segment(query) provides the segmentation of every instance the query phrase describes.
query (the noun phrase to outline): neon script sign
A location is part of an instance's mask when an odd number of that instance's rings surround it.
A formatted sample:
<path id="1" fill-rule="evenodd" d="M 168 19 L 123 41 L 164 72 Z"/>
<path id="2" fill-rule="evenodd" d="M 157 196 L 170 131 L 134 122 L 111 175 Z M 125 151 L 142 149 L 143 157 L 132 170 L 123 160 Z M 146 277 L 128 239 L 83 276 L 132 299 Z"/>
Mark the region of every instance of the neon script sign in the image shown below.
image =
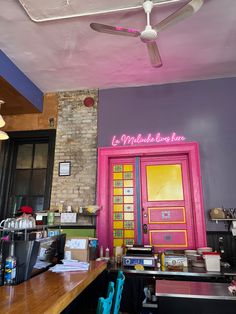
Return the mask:
<path id="1" fill-rule="evenodd" d="M 160 143 L 166 143 L 181 142 L 187 139 L 183 136 L 179 136 L 174 132 L 167 136 L 162 136 L 161 133 L 157 133 L 154 135 L 151 133 L 144 135 L 140 133 L 135 136 L 124 134 L 119 137 L 115 135 L 113 136 L 112 141 L 112 146 L 116 146 L 133 145 L 141 144 Z"/>

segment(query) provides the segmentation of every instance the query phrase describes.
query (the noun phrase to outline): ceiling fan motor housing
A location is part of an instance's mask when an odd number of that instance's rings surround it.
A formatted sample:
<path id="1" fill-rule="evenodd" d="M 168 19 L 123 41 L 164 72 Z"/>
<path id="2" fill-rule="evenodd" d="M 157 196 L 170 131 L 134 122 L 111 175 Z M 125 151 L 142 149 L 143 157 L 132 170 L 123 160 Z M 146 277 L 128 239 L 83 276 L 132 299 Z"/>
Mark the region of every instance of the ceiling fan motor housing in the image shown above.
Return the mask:
<path id="1" fill-rule="evenodd" d="M 141 33 L 140 37 L 143 42 L 147 42 L 154 41 L 157 39 L 157 32 L 153 29 L 152 28 L 150 25 L 147 25 L 145 28 L 145 30 L 141 32 Z"/>

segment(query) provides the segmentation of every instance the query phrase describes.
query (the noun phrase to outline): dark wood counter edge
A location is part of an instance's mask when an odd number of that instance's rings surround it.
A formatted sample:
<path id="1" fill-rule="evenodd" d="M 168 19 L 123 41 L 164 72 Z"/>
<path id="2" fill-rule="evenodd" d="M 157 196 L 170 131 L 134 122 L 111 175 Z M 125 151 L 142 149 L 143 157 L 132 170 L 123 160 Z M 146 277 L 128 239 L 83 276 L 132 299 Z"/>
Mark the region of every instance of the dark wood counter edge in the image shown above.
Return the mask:
<path id="1" fill-rule="evenodd" d="M 27 281 L 15 286 L 0 287 L 0 313 L 29 314 L 35 313 L 54 314 L 59 314 L 91 283 L 107 268 L 107 262 L 91 262 L 92 267 L 89 271 L 78 274 L 80 272 L 65 272 L 65 284 L 68 285 L 68 279 L 67 277 L 75 275 L 78 279 L 78 283 L 73 282 L 71 288 L 67 289 L 68 291 L 62 294 L 58 290 L 58 297 L 55 288 L 55 282 L 57 282 L 57 278 L 61 280 L 62 273 L 52 273 L 51 271 L 47 271 L 34 277 Z M 46 296 L 41 296 L 38 293 L 37 298 L 34 298 L 40 284 L 40 289 L 45 290 Z M 15 296 L 13 302 L 9 304 L 11 295 Z M 58 279 L 58 281 L 58 287 L 60 284 Z M 46 284 L 42 285 L 44 281 Z M 30 294 L 31 291 L 32 297 Z M 50 290 L 54 288 L 54 290 Z"/>

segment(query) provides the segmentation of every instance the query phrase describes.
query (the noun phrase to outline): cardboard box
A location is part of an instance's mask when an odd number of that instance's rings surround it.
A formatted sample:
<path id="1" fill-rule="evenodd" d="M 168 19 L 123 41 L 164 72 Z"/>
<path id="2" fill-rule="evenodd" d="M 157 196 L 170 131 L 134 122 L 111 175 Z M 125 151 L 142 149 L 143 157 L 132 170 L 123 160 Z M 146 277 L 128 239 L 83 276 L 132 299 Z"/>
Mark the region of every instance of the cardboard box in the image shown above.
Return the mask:
<path id="1" fill-rule="evenodd" d="M 72 259 L 81 261 L 85 262 L 89 261 L 89 247 L 88 249 L 89 238 L 83 237 L 85 238 L 77 237 L 69 237 L 66 239 L 65 248 L 65 259 Z"/>

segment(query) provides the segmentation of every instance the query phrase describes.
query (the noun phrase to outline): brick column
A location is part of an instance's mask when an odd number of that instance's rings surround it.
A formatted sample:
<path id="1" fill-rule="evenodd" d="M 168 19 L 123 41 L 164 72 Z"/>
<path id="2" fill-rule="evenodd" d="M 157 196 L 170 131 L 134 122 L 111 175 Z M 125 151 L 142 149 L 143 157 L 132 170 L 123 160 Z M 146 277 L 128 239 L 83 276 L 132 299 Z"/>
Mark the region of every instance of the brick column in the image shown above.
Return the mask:
<path id="1" fill-rule="evenodd" d="M 68 205 L 72 205 L 73 209 L 83 206 L 95 204 L 96 184 L 97 152 L 97 112 L 98 90 L 78 90 L 80 91 L 62 92 L 58 93 L 58 118 L 55 153 L 51 201 L 51 209 L 55 208 L 56 204 L 60 201 L 66 201 Z M 58 163 L 65 161 L 71 161 L 71 176 L 58 176 Z M 86 107 L 83 102 L 86 97 L 93 97 L 96 103 L 91 107 Z"/>

